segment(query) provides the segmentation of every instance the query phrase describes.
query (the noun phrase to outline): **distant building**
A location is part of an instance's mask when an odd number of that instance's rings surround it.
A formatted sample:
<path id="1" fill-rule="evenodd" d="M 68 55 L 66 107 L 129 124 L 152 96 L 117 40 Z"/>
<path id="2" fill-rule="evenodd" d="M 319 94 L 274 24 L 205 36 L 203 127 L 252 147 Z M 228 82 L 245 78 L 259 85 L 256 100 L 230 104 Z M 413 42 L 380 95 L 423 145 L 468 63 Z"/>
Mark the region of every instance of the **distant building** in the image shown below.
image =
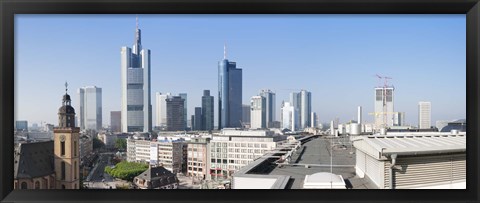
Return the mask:
<path id="1" fill-rule="evenodd" d="M 143 49 L 141 42 L 141 30 L 139 29 L 137 24 L 135 35 L 135 40 L 132 48 L 124 46 L 121 49 L 121 108 L 122 132 L 151 132 L 152 128 L 152 116 L 151 93 L 151 70 L 150 59 L 151 53 L 149 49 Z"/>
<path id="2" fill-rule="evenodd" d="M 418 107 L 418 113 L 419 117 L 418 124 L 420 129 L 427 129 L 431 128 L 431 102 L 419 102 Z"/>
<path id="3" fill-rule="evenodd" d="M 102 128 L 102 88 L 94 86 L 87 86 L 78 89 L 79 101 L 80 112 L 78 116 L 79 116 L 80 128 L 82 130 L 91 129 L 97 131 Z"/>
<path id="4" fill-rule="evenodd" d="M 115 144 L 117 139 L 117 135 L 113 133 L 109 132 L 102 132 L 98 133 L 97 137 L 104 143 L 105 147 L 111 149 L 115 147 Z"/>
<path id="5" fill-rule="evenodd" d="M 467 128 L 466 121 L 465 119 L 461 119 L 457 120 L 448 122 L 447 126 L 443 127 L 442 129 L 438 129 L 439 131 L 444 132 L 452 132 L 450 131 L 455 130 L 459 132 L 466 132 Z"/>
<path id="6" fill-rule="evenodd" d="M 266 128 L 266 102 L 266 98 L 261 96 L 253 96 L 251 99 L 251 111 L 250 128 L 253 129 L 259 129 Z"/>
<path id="7" fill-rule="evenodd" d="M 16 130 L 19 131 L 26 131 L 24 132 L 28 131 L 28 121 L 16 121 Z"/>
<path id="8" fill-rule="evenodd" d="M 251 115 L 251 110 L 250 105 L 242 104 L 242 122 L 244 123 L 248 123 L 248 124 L 250 123 Z"/>
<path id="9" fill-rule="evenodd" d="M 195 114 L 194 119 L 195 119 L 193 123 L 194 123 L 194 126 L 192 126 L 192 130 L 198 130 L 196 131 L 204 130 L 203 126 L 205 125 L 203 125 L 202 116 L 203 118 L 202 113 L 202 108 L 200 107 L 195 107 Z"/>
<path id="10" fill-rule="evenodd" d="M 110 127 L 112 132 L 121 132 L 121 111 L 111 111 L 110 115 L 111 119 Z"/>
<path id="11" fill-rule="evenodd" d="M 203 130 L 205 130 L 210 131 L 214 129 L 214 97 L 212 96 L 210 96 L 210 92 L 209 90 L 205 90 L 203 91 L 202 102 L 202 119 Z"/>
<path id="12" fill-rule="evenodd" d="M 311 122 L 311 126 L 309 127 L 313 128 L 316 128 L 318 124 L 317 119 L 317 114 L 315 112 L 311 112 L 311 120 L 310 118 Z"/>
<path id="13" fill-rule="evenodd" d="M 156 126 L 159 127 L 166 127 L 167 123 L 167 112 L 166 99 L 170 98 L 172 97 L 171 93 L 162 94 L 159 92 L 157 92 L 156 95 Z"/>
<path id="14" fill-rule="evenodd" d="M 185 130 L 186 126 L 185 127 L 184 110 L 184 99 L 183 99 L 179 96 L 173 96 L 173 97 L 166 99 L 167 105 L 167 130 L 170 131 L 181 131 Z"/>
<path id="15" fill-rule="evenodd" d="M 292 131 L 296 131 L 297 129 L 296 125 L 298 118 L 298 112 L 293 105 L 289 102 L 282 102 L 282 112 L 281 116 L 282 128 L 284 129 L 288 129 Z"/>
<path id="16" fill-rule="evenodd" d="M 145 163 L 156 166 L 157 165 L 161 165 L 173 173 L 186 173 L 187 164 L 187 144 L 182 141 L 164 141 L 160 139 L 156 141 L 128 138 L 127 141 L 127 161 L 132 162 L 140 162 Z"/>
<path id="17" fill-rule="evenodd" d="M 405 124 L 405 112 L 394 112 L 394 126 L 404 126 Z"/>
<path id="18" fill-rule="evenodd" d="M 311 111 L 312 113 L 311 104 L 311 93 L 305 90 L 301 90 L 300 92 L 294 92 L 290 94 L 290 103 L 294 108 L 294 114 L 298 114 L 298 120 L 295 120 L 295 124 L 294 125 L 295 129 L 302 129 L 307 128 L 311 126 Z"/>
<path id="19" fill-rule="evenodd" d="M 270 90 L 268 89 L 264 90 L 261 90 L 259 96 L 261 96 L 265 98 L 266 106 L 266 113 L 265 111 L 266 117 L 266 127 L 271 128 L 273 128 L 274 122 L 276 118 L 276 104 L 275 102 L 276 98 L 276 94 Z"/>
<path id="20" fill-rule="evenodd" d="M 81 166 L 85 164 L 87 162 L 91 161 L 91 159 L 93 155 L 93 141 L 92 137 L 84 135 L 81 135 L 79 139 L 80 143 L 79 148 L 80 160 L 80 164 Z"/>
<path id="21" fill-rule="evenodd" d="M 183 110 L 184 114 L 183 116 L 184 120 L 184 129 L 188 127 L 187 116 L 187 111 L 188 113 L 187 106 L 187 93 L 180 93 L 179 95 L 184 101 L 184 105 L 183 103 L 184 108 L 184 112 Z M 191 126 L 192 128 L 194 127 L 192 126 Z"/>
<path id="22" fill-rule="evenodd" d="M 219 95 L 218 102 L 218 114 L 219 112 L 218 121 L 218 129 L 234 127 L 241 127 L 240 121 L 242 118 L 242 69 L 236 68 L 236 62 L 231 62 L 226 59 L 226 52 L 224 46 L 224 56 L 223 60 L 218 63 L 218 91 Z"/>
<path id="23" fill-rule="evenodd" d="M 133 183 L 134 181 L 135 186 L 140 189 L 178 189 L 179 181 L 175 174 L 172 173 L 168 170 L 161 166 L 157 166 L 153 167 L 149 167 L 146 171 L 135 177 Z"/>
<path id="24" fill-rule="evenodd" d="M 375 100 L 374 104 L 375 114 L 375 124 L 377 128 L 393 126 L 394 124 L 394 113 L 393 115 L 394 109 L 394 88 L 392 87 L 376 87 L 375 90 Z"/>

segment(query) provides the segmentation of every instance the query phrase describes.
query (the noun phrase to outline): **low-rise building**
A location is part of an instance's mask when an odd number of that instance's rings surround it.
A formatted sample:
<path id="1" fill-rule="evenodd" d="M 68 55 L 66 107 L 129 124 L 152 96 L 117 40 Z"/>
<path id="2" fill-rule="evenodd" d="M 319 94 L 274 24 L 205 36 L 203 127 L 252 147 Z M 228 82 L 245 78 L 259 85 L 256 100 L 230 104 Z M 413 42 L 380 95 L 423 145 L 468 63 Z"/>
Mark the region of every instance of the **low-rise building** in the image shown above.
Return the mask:
<path id="1" fill-rule="evenodd" d="M 211 178 L 209 171 L 210 171 L 210 138 L 193 138 L 188 144 L 187 152 L 188 150 L 187 159 L 187 175 L 195 179 L 200 180 L 210 180 Z"/>
<path id="2" fill-rule="evenodd" d="M 179 181 L 175 174 L 172 173 L 168 170 L 161 166 L 156 166 L 158 167 L 150 167 L 146 171 L 139 175 L 134 178 L 134 183 L 137 188 L 142 189 L 177 189 L 179 184 Z"/>

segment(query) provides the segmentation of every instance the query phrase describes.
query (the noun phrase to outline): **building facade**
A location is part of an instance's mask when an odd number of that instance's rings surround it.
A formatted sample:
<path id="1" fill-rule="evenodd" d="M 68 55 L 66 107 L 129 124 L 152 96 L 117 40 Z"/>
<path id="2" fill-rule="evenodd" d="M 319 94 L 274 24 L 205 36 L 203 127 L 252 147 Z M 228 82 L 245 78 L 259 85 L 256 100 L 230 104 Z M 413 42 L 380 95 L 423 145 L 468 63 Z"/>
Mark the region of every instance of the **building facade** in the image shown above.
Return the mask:
<path id="1" fill-rule="evenodd" d="M 188 142 L 187 152 L 187 176 L 191 177 L 195 180 L 210 180 L 211 178 L 209 171 L 210 171 L 210 138 L 196 138 Z"/>
<path id="2" fill-rule="evenodd" d="M 251 99 L 251 117 L 250 128 L 253 129 L 258 129 L 265 128 L 267 127 L 266 122 L 267 118 L 266 120 L 267 114 L 266 116 L 267 107 L 266 98 L 262 96 L 253 96 Z"/>
<path id="3" fill-rule="evenodd" d="M 80 113 L 79 114 L 79 126 L 81 130 L 91 129 L 97 131 L 102 128 L 102 88 L 94 86 L 87 86 L 78 89 Z"/>
<path id="4" fill-rule="evenodd" d="M 179 96 L 173 96 L 173 97 L 166 99 L 167 107 L 167 130 L 170 131 L 181 131 L 185 130 L 186 126 L 185 127 L 184 110 L 184 99 L 183 99 Z"/>
<path id="5" fill-rule="evenodd" d="M 141 31 L 138 27 L 138 18 L 137 23 L 134 46 L 132 48 L 125 46 L 121 48 L 121 77 L 122 85 L 121 89 L 122 95 L 121 106 L 122 132 L 150 132 L 152 129 L 152 119 L 151 92 L 151 82 L 150 49 L 142 49 L 141 38 Z"/>
<path id="6" fill-rule="evenodd" d="M 259 96 L 261 96 L 265 98 L 266 102 L 266 127 L 271 128 L 273 128 L 274 122 L 275 120 L 276 122 L 276 105 L 275 101 L 276 99 L 276 94 L 272 91 L 268 89 L 266 89 L 260 91 Z"/>
<path id="7" fill-rule="evenodd" d="M 27 132 L 28 130 L 28 121 L 17 121 L 15 122 L 16 126 L 15 129 L 18 131 L 22 131 Z"/>
<path id="8" fill-rule="evenodd" d="M 296 125 L 298 118 L 298 111 L 296 111 L 295 107 L 289 102 L 283 102 L 282 105 L 282 112 L 281 117 L 282 125 L 281 125 L 283 129 L 288 129 L 292 131 L 296 131 L 298 129 L 296 126 Z"/>
<path id="9" fill-rule="evenodd" d="M 418 113 L 419 117 L 418 122 L 418 127 L 421 129 L 427 129 L 431 128 L 431 102 L 426 102 L 422 101 L 418 103 Z"/>
<path id="10" fill-rule="evenodd" d="M 167 123 L 167 114 L 166 99 L 170 98 L 172 97 L 171 93 L 161 94 L 163 93 L 157 92 L 156 93 L 156 126 L 159 127 L 166 127 Z"/>
<path id="11" fill-rule="evenodd" d="M 195 107 L 195 112 L 193 125 L 192 126 L 192 130 L 198 130 L 196 131 L 204 130 L 203 120 L 202 119 L 203 117 L 202 112 L 202 108 L 200 107 Z"/>
<path id="12" fill-rule="evenodd" d="M 250 114 L 251 112 L 250 105 L 248 105 L 242 104 L 242 122 L 245 124 L 250 124 L 250 119 L 251 115 Z"/>
<path id="13" fill-rule="evenodd" d="M 205 90 L 203 91 L 202 102 L 202 120 L 203 130 L 205 130 L 210 131 L 214 129 L 214 97 L 212 96 L 210 96 L 210 90 Z"/>
<path id="14" fill-rule="evenodd" d="M 240 121 L 242 118 L 242 69 L 236 68 L 236 62 L 232 62 L 226 59 L 224 55 L 224 59 L 218 63 L 218 105 L 219 112 L 218 121 L 218 129 L 233 127 L 241 127 Z"/>
<path id="15" fill-rule="evenodd" d="M 188 126 L 187 107 L 187 93 L 179 93 L 179 95 L 184 101 L 184 117 L 183 115 L 184 121 L 184 127 L 187 128 Z M 192 127 L 193 129 L 193 126 Z"/>
<path id="16" fill-rule="evenodd" d="M 110 115 L 111 119 L 110 128 L 112 132 L 121 132 L 121 111 L 111 111 Z"/>

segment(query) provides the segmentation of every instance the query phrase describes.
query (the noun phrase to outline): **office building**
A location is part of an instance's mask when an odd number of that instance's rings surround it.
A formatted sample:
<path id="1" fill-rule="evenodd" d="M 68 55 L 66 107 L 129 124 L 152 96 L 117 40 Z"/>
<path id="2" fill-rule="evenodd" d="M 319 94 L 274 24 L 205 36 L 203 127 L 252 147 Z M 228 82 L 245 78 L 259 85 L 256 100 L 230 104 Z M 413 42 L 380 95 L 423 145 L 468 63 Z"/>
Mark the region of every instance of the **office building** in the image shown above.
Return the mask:
<path id="1" fill-rule="evenodd" d="M 261 90 L 259 96 L 261 96 L 265 98 L 266 102 L 266 124 L 268 128 L 273 128 L 274 122 L 276 119 L 276 104 L 275 102 L 276 98 L 276 94 L 270 90 L 268 89 L 264 90 Z"/>
<path id="2" fill-rule="evenodd" d="M 298 111 L 296 111 L 294 106 L 289 102 L 282 102 L 282 112 L 281 116 L 282 126 L 283 129 L 288 129 L 292 131 L 296 131 L 297 129 L 296 125 L 298 118 Z"/>
<path id="3" fill-rule="evenodd" d="M 204 130 L 203 126 L 202 115 L 202 108 L 200 107 L 195 107 L 195 111 L 194 122 L 193 121 L 194 126 L 192 126 L 192 130 L 201 131 L 199 130 Z"/>
<path id="4" fill-rule="evenodd" d="M 394 124 L 394 88 L 389 86 L 385 87 L 376 87 L 375 90 L 375 101 L 374 105 L 375 111 L 375 124 L 377 129 L 380 128 L 393 126 Z"/>
<path id="5" fill-rule="evenodd" d="M 79 126 L 81 130 L 85 130 L 89 129 L 97 131 L 101 129 L 102 125 L 102 89 L 98 87 L 94 86 L 87 86 L 78 89 L 80 113 L 79 114 L 79 122 L 80 126 Z"/>
<path id="6" fill-rule="evenodd" d="M 187 107 L 187 93 L 179 93 L 179 95 L 183 100 L 184 98 L 184 127 L 187 128 L 188 126 Z M 193 126 L 190 127 L 193 128 Z"/>
<path id="7" fill-rule="evenodd" d="M 419 129 L 427 129 L 431 128 L 431 102 L 425 102 L 421 101 L 418 105 L 418 117 L 419 115 L 418 125 Z"/>
<path id="8" fill-rule="evenodd" d="M 259 129 L 266 128 L 266 102 L 266 98 L 261 96 L 253 96 L 251 99 L 251 117 L 250 128 L 253 129 Z"/>
<path id="9" fill-rule="evenodd" d="M 307 128 L 311 126 L 311 93 L 305 90 L 301 90 L 300 92 L 294 92 L 290 94 L 290 103 L 294 108 L 295 114 L 298 114 L 298 120 L 295 120 L 294 128 L 298 129 L 302 129 Z"/>
<path id="10" fill-rule="evenodd" d="M 311 119 L 311 123 L 310 127 L 312 128 L 316 128 L 318 124 L 317 118 L 317 114 L 315 112 L 311 112 L 311 116 L 310 121 Z"/>
<path id="11" fill-rule="evenodd" d="M 110 126 L 111 131 L 114 132 L 121 132 L 121 111 L 111 111 L 110 116 L 111 121 Z"/>
<path id="12" fill-rule="evenodd" d="M 152 129 L 152 117 L 151 94 L 151 80 L 150 49 L 142 49 L 141 38 L 141 31 L 138 27 L 138 17 L 135 35 L 135 41 L 132 48 L 125 46 L 121 48 L 121 96 L 121 106 L 122 132 L 150 132 Z"/>
<path id="13" fill-rule="evenodd" d="M 236 62 L 233 62 L 226 59 L 226 52 L 224 46 L 224 59 L 218 63 L 218 106 L 219 111 L 218 124 L 219 129 L 225 128 L 236 127 L 241 127 L 240 121 L 242 118 L 242 69 L 236 68 Z"/>
<path id="14" fill-rule="evenodd" d="M 28 130 L 28 121 L 16 121 L 16 128 L 14 128 L 18 131 L 23 131 L 27 132 Z"/>
<path id="15" fill-rule="evenodd" d="M 250 114 L 251 112 L 250 105 L 242 104 L 242 122 L 245 124 L 250 124 L 250 119 L 251 115 Z"/>
<path id="16" fill-rule="evenodd" d="M 394 126 L 404 126 L 405 124 L 405 112 L 394 112 Z"/>
<path id="17" fill-rule="evenodd" d="M 210 90 L 205 90 L 203 91 L 202 102 L 202 119 L 203 130 L 205 130 L 209 131 L 214 129 L 214 97 L 212 96 L 210 96 Z"/>
<path id="18" fill-rule="evenodd" d="M 185 130 L 186 126 L 185 127 L 184 110 L 184 99 L 183 99 L 179 96 L 173 96 L 173 97 L 166 99 L 167 107 L 167 130 L 170 131 L 181 131 Z"/>
<path id="19" fill-rule="evenodd" d="M 166 99 L 167 99 L 172 97 L 171 93 L 161 94 L 163 93 L 157 92 L 156 93 L 156 126 L 159 127 L 166 127 L 167 123 L 167 114 Z"/>

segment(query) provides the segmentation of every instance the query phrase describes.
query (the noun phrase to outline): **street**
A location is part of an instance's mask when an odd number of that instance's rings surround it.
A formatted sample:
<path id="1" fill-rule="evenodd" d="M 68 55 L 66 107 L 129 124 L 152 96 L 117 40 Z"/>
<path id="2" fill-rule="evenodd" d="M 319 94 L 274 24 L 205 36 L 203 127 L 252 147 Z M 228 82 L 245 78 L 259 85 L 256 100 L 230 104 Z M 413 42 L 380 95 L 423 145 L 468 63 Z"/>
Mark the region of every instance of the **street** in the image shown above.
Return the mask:
<path id="1" fill-rule="evenodd" d="M 113 155 L 112 153 L 100 153 L 99 156 L 98 162 L 97 162 L 85 181 L 84 184 L 88 189 L 116 189 L 116 183 L 120 181 L 115 181 L 115 179 L 106 173 L 104 171 L 106 166 L 110 166 L 111 164 L 111 159 Z"/>

